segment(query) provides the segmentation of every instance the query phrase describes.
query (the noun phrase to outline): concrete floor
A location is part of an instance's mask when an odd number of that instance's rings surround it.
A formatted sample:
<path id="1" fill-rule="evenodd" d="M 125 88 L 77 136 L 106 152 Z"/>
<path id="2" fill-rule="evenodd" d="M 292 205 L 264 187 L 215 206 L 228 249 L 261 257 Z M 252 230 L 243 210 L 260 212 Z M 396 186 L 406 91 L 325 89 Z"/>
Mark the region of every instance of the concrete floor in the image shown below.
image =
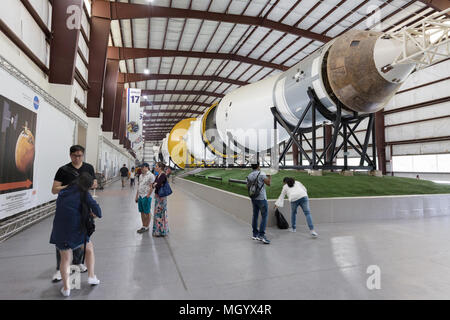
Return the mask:
<path id="1" fill-rule="evenodd" d="M 182 190 L 173 185 L 174 193 L 169 199 L 168 210 L 171 234 L 165 238 L 153 238 L 150 232 L 140 235 L 135 232 L 140 226 L 140 218 L 133 200 L 135 193 L 128 188 L 122 190 L 118 182 L 97 193 L 105 217 L 97 221 L 97 230 L 93 236 L 96 259 L 96 274 L 102 282 L 97 288 L 86 285 L 87 274 L 82 275 L 82 289 L 72 291 L 70 299 L 450 299 L 450 217 L 443 217 L 415 220 L 400 220 L 375 223 L 325 224 L 315 225 L 320 236 L 317 240 L 309 237 L 303 215 L 298 216 L 301 223 L 296 234 L 273 228 L 268 228 L 268 236 L 273 244 L 266 245 L 250 239 L 251 227 L 247 224 Z M 18 234 L 0 245 L 0 299 L 61 299 L 59 291 L 61 283 L 54 284 L 50 280 L 55 268 L 55 248 L 48 243 L 53 217 L 49 218 Z M 366 284 L 369 275 L 366 268 L 371 265 L 378 265 L 381 271 L 381 289 L 368 290 Z"/>

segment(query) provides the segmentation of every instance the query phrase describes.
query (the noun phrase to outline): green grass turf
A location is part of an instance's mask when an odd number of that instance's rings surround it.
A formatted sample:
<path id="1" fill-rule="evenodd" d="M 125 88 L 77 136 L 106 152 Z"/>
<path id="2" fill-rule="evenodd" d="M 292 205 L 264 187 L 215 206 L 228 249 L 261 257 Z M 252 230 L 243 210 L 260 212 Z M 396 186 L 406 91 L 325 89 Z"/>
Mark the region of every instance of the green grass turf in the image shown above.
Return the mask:
<path id="1" fill-rule="evenodd" d="M 310 198 L 343 197 L 370 196 L 393 195 L 430 194 L 435 194 L 450 193 L 450 185 L 438 184 L 430 181 L 388 176 L 380 177 L 367 176 L 367 174 L 357 173 L 353 176 L 342 176 L 337 173 L 324 173 L 323 176 L 310 176 L 305 172 L 290 170 L 282 170 L 277 174 L 272 176 L 271 186 L 266 188 L 268 199 L 276 199 L 280 195 L 283 184 L 283 178 L 287 176 L 292 177 L 304 184 L 307 189 Z M 193 181 L 242 195 L 247 195 L 247 190 L 245 185 L 237 184 L 227 182 L 230 178 L 234 179 L 245 180 L 251 169 L 234 169 L 230 170 L 218 169 L 207 169 L 199 174 L 207 176 L 218 176 L 223 178 L 223 182 L 190 176 L 186 176 L 185 179 Z"/>

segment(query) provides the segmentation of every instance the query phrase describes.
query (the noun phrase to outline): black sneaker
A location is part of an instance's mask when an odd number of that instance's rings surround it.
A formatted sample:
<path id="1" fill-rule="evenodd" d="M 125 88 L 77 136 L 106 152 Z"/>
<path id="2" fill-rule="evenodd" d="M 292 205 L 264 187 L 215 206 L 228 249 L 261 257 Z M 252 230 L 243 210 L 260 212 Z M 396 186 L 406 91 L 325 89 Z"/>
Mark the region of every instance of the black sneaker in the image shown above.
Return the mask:
<path id="1" fill-rule="evenodd" d="M 141 228 L 138 230 L 137 229 L 137 233 L 142 233 L 146 231 L 147 230 L 143 227 Z"/>

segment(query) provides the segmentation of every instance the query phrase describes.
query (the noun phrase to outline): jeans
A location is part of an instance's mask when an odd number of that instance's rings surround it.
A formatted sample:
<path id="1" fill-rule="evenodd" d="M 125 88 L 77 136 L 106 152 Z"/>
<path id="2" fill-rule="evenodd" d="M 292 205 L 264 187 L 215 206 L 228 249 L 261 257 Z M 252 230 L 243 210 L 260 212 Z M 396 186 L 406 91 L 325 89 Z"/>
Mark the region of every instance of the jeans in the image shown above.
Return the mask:
<path id="1" fill-rule="evenodd" d="M 296 218 L 297 210 L 298 206 L 301 206 L 306 218 L 308 226 L 310 230 L 314 230 L 314 228 L 311 217 L 309 205 L 309 200 L 307 196 L 305 196 L 293 202 L 291 202 L 291 227 L 296 230 Z"/>
<path id="2" fill-rule="evenodd" d="M 264 236 L 268 218 L 268 205 L 267 200 L 253 200 L 252 198 L 253 213 L 252 226 L 253 232 L 253 236 Z M 260 223 L 259 232 L 258 229 L 258 224 L 259 210 L 261 213 L 262 218 Z"/>
<path id="3" fill-rule="evenodd" d="M 79 248 L 72 251 L 73 257 L 72 265 L 77 265 L 82 263 L 83 250 L 82 247 Z M 56 255 L 57 265 L 56 270 L 60 270 L 61 257 L 60 253 L 58 249 L 56 249 Z"/>

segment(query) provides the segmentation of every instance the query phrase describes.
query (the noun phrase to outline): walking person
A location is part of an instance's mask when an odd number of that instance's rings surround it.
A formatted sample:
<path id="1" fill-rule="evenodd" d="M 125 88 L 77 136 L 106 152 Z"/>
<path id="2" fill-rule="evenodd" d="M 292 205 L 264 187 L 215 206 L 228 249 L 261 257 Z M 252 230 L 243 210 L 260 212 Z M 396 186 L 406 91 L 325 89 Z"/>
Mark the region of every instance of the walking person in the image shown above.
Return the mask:
<path id="1" fill-rule="evenodd" d="M 94 180 L 92 188 L 97 188 L 97 181 L 95 178 L 95 172 L 93 166 L 83 161 L 84 160 L 85 148 L 79 145 L 74 145 L 70 147 L 69 152 L 71 162 L 59 168 L 55 176 L 51 191 L 53 194 L 57 194 L 62 190 L 63 190 L 79 176 L 83 173 L 87 173 L 91 175 Z M 73 250 L 73 259 L 72 264 L 78 266 L 83 274 L 88 268 L 82 263 L 83 248 L 78 248 Z M 56 271 L 52 278 L 53 282 L 61 281 L 60 265 L 61 261 L 60 251 L 56 248 Z"/>
<path id="2" fill-rule="evenodd" d="M 252 184 L 252 183 L 256 184 L 256 188 L 257 192 L 255 194 L 251 199 L 253 209 L 252 228 L 253 234 L 252 239 L 261 241 L 265 244 L 270 244 L 270 240 L 266 238 L 265 231 L 266 227 L 268 218 L 268 205 L 266 192 L 265 185 L 270 186 L 271 182 L 271 176 L 264 173 L 260 171 L 259 163 L 251 165 L 253 170 L 247 177 L 248 183 Z M 259 212 L 261 212 L 261 222 L 258 230 L 258 224 Z"/>
<path id="3" fill-rule="evenodd" d="M 150 172 L 149 163 L 143 163 L 142 165 L 140 178 L 138 182 L 138 186 L 135 200 L 138 204 L 138 209 L 141 214 L 142 226 L 136 233 L 143 233 L 149 230 L 149 226 L 151 219 L 150 213 L 152 200 L 151 196 L 153 189 L 153 184 L 155 180 L 154 175 Z"/>
<path id="4" fill-rule="evenodd" d="M 128 167 L 127 169 L 126 164 L 123 164 L 123 166 L 120 170 L 122 186 L 123 189 L 125 186 L 126 181 L 128 178 Z"/>
<path id="5" fill-rule="evenodd" d="M 101 210 L 98 204 L 92 197 L 88 191 L 93 185 L 93 178 L 89 173 L 84 172 L 73 182 L 67 187 L 60 191 L 56 203 L 56 210 L 53 222 L 53 227 L 50 239 L 50 243 L 54 244 L 61 255 L 61 260 L 60 269 L 63 282 L 63 286 L 61 290 L 62 295 L 66 297 L 70 295 L 70 287 L 69 283 L 70 265 L 73 250 L 82 248 L 86 242 L 85 249 L 86 260 L 88 275 L 88 284 L 97 286 L 100 282 L 97 278 L 94 272 L 94 266 L 95 262 L 93 245 L 86 233 L 82 223 L 83 217 L 82 207 L 86 208 L 84 214 L 90 214 L 98 218 L 102 217 Z"/>
<path id="6" fill-rule="evenodd" d="M 163 185 L 168 182 L 167 177 L 165 173 L 165 164 L 161 162 L 158 162 L 155 167 L 155 172 L 157 173 L 157 177 L 153 185 L 155 189 L 155 206 L 154 213 L 153 230 L 152 235 L 157 237 L 162 236 L 168 235 L 169 231 L 168 219 L 167 210 L 167 197 L 160 197 L 158 194 Z"/>
<path id="7" fill-rule="evenodd" d="M 275 203 L 275 208 L 279 207 L 283 207 L 284 203 L 284 199 L 286 194 L 291 204 L 291 227 L 289 230 L 292 232 L 296 232 L 296 220 L 297 210 L 300 205 L 304 213 L 312 237 L 317 237 L 318 235 L 314 228 L 312 220 L 310 211 L 309 200 L 306 189 L 302 183 L 293 179 L 289 177 L 285 177 L 283 181 L 284 185 L 281 193 L 278 199 Z"/>
<path id="8" fill-rule="evenodd" d="M 135 167 L 132 167 L 130 173 L 130 187 L 133 187 L 135 184 Z"/>

